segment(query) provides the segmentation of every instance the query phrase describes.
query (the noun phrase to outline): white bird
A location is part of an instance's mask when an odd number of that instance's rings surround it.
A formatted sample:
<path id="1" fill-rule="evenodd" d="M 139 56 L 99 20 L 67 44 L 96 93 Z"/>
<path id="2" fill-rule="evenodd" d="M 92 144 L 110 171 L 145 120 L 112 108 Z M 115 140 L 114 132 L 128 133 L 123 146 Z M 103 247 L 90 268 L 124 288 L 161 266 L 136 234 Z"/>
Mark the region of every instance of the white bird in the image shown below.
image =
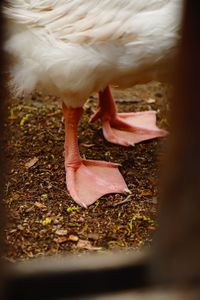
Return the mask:
<path id="1" fill-rule="evenodd" d="M 127 185 L 118 169 L 118 165 L 108 162 L 89 160 L 82 159 L 79 153 L 77 137 L 77 127 L 83 111 L 82 107 L 90 95 L 95 92 L 99 92 L 99 107 L 97 112 L 92 116 L 91 121 L 101 119 L 105 138 L 111 142 L 127 146 L 149 139 L 163 136 L 167 133 L 156 126 L 156 117 L 154 111 L 150 111 L 135 113 L 117 113 L 109 85 L 114 84 L 120 87 L 127 87 L 152 80 L 167 80 L 172 68 L 179 38 L 182 8 L 182 0 L 67 0 L 9 0 L 4 8 L 4 14 L 7 20 L 8 38 L 5 44 L 5 50 L 15 58 L 10 70 L 12 78 L 10 85 L 15 94 L 19 95 L 25 92 L 31 92 L 37 88 L 45 92 L 60 96 L 62 100 L 65 123 L 65 159 L 66 179 L 68 190 L 74 200 L 85 208 L 104 194 L 128 191 Z"/>

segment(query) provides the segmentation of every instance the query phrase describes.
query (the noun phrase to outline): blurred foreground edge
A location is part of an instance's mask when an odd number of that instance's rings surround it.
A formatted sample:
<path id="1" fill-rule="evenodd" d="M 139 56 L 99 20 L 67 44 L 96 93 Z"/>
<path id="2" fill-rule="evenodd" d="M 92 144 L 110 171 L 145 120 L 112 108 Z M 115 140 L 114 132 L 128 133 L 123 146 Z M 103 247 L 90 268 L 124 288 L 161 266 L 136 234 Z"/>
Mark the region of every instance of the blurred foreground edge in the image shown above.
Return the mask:
<path id="1" fill-rule="evenodd" d="M 150 276 L 146 258 L 141 256 L 118 253 L 113 254 L 102 255 L 83 255 L 82 257 L 68 256 L 57 256 L 50 258 L 37 259 L 27 262 L 15 264 L 10 269 L 8 268 L 6 284 L 6 299 L 36 299 L 76 299 L 84 297 L 95 296 L 119 292 L 126 290 L 136 289 L 140 289 L 149 285 L 149 280 Z"/>
<path id="2" fill-rule="evenodd" d="M 169 151 L 166 160 L 163 182 L 161 189 L 161 204 L 160 227 L 154 246 L 154 258 L 152 262 L 156 277 L 182 286 L 193 285 L 200 285 L 200 1 L 193 1 L 187 0 L 185 3 L 185 10 L 183 24 L 183 36 L 180 47 L 180 52 L 177 59 L 177 69 L 175 73 L 175 92 L 172 105 L 171 122 L 172 131 L 169 140 Z"/>
<path id="3" fill-rule="evenodd" d="M 134 291 L 139 289 L 144 292 L 148 288 L 147 298 L 143 297 L 137 299 L 150 299 L 149 294 L 154 299 L 173 299 L 168 290 L 178 289 L 183 290 L 188 289 L 194 291 L 194 295 L 191 299 L 200 299 L 197 289 L 200 285 L 200 120 L 199 116 L 200 108 L 200 2 L 187 0 L 183 28 L 183 36 L 178 59 L 175 79 L 176 87 L 171 119 L 173 129 L 170 139 L 169 153 L 167 159 L 164 181 L 162 186 L 160 227 L 150 254 L 109 254 L 99 256 L 95 255 L 78 257 L 60 257 L 40 259 L 12 265 L 7 263 L 2 270 L 6 269 L 4 276 L 4 299 L 9 300 L 25 299 L 29 300 L 50 299 L 90 299 L 98 299 L 100 295 L 116 293 L 113 299 L 135 299 Z M 152 295 L 151 290 L 166 288 L 168 292 L 164 292 L 164 297 Z M 2 100 L 0 114 L 1 128 L 3 128 L 3 114 L 4 108 Z M 128 298 L 120 294 L 126 291 L 130 291 Z M 1 99 L 3 99 L 3 84 L 1 79 Z M 112 299 L 109 295 L 102 299 Z M 184 299 L 182 298 L 175 295 L 175 299 Z M 1 158 L 1 167 L 3 167 L 3 162 Z M 1 191 L 3 185 L 1 179 Z"/>

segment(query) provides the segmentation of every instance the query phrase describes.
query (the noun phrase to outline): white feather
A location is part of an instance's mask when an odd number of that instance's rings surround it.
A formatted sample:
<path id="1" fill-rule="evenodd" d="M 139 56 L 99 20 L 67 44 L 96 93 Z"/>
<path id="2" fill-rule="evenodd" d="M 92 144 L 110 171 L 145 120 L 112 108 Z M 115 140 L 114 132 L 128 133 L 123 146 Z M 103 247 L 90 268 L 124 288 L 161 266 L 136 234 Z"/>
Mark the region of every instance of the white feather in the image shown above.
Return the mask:
<path id="1" fill-rule="evenodd" d="M 39 87 L 45 91 L 61 96 L 66 105 L 74 107 L 82 106 L 90 94 L 100 90 L 110 84 L 116 84 L 124 87 L 149 80 L 156 79 L 162 80 L 169 73 L 178 42 L 182 8 L 182 0 L 100 0 L 14 0 L 9 0 L 7 5 L 4 9 L 4 13 L 7 19 L 9 38 L 5 45 L 5 49 L 16 58 L 15 64 L 11 67 L 12 85 L 15 91 L 19 94 L 25 91 L 30 92 Z"/>

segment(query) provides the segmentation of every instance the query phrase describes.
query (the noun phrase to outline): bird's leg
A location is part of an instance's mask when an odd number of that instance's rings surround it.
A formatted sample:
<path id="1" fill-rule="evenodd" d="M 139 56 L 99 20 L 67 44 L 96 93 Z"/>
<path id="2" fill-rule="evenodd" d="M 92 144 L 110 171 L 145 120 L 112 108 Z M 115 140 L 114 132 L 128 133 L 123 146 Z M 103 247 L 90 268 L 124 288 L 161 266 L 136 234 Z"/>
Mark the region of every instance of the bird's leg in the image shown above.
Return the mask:
<path id="1" fill-rule="evenodd" d="M 164 136 L 168 133 L 164 130 L 160 129 L 156 126 L 156 111 L 148 111 L 132 113 L 117 113 L 115 102 L 114 102 L 110 87 L 106 87 L 103 91 L 99 92 L 99 106 L 97 112 L 92 116 L 90 121 L 93 122 L 97 120 L 97 119 L 101 119 L 104 137 L 110 142 L 121 145 L 126 146 L 133 145 L 142 141 Z"/>
<path id="2" fill-rule="evenodd" d="M 123 178 L 118 169 L 118 164 L 108 162 L 91 160 L 82 159 L 79 152 L 78 143 L 77 133 L 78 123 L 81 117 L 83 112 L 83 108 L 71 108 L 67 107 L 63 103 L 63 110 L 65 122 L 65 150 L 64 154 L 65 158 L 66 180 L 68 190 L 73 199 L 81 206 L 86 207 L 94 203 L 97 199 L 106 194 L 111 193 L 117 193 L 128 192 L 127 186 Z"/>

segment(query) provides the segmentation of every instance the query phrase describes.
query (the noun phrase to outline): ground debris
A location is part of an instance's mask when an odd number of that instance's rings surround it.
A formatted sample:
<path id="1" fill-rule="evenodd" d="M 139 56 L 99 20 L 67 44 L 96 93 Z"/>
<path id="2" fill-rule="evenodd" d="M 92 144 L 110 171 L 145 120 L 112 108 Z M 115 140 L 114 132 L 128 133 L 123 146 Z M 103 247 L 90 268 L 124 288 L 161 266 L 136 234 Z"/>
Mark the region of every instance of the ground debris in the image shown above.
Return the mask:
<path id="1" fill-rule="evenodd" d="M 130 147 L 126 148 L 108 143 L 103 137 L 100 122 L 89 124 L 88 122 L 97 105 L 97 97 L 93 97 L 88 100 L 79 129 L 79 140 L 81 155 L 89 159 L 112 161 L 121 165 L 120 170 L 132 194 L 117 194 L 105 195 L 86 210 L 77 205 L 71 198 L 66 189 L 64 161 L 63 153 L 64 147 L 64 128 L 61 105 L 57 97 L 48 96 L 44 98 L 40 92 L 35 92 L 32 96 L 9 100 L 9 107 L 5 145 L 6 158 L 9 162 L 4 203 L 8 213 L 5 231 L 6 255 L 7 259 L 14 261 L 27 259 L 40 256 L 67 253 L 77 254 L 89 251 L 104 251 L 116 249 L 137 249 L 143 246 L 151 245 L 152 238 L 157 226 L 157 216 L 159 203 L 158 192 L 159 165 L 162 161 L 163 153 L 163 140 L 153 140 L 138 144 L 134 148 Z M 166 117 L 169 105 L 168 101 L 170 94 L 168 86 L 158 83 L 152 83 L 123 91 L 114 91 L 114 97 L 121 100 L 116 102 L 120 112 L 125 112 L 147 110 L 159 110 L 158 117 L 158 123 L 168 129 L 168 125 Z M 26 115 L 30 116 L 23 121 L 23 127 L 20 123 Z M 155 98 L 155 101 L 148 101 Z"/>
<path id="2" fill-rule="evenodd" d="M 73 242 L 77 242 L 79 239 L 79 237 L 75 235 L 69 235 L 68 240 Z"/>
<path id="3" fill-rule="evenodd" d="M 61 236 L 67 235 L 68 234 L 68 230 L 63 229 L 59 229 L 55 231 L 55 234 Z"/>
<path id="4" fill-rule="evenodd" d="M 35 157 L 33 157 L 33 158 L 29 160 L 29 161 L 25 163 L 25 167 L 28 169 L 35 165 L 39 160 L 39 158 Z"/>
<path id="5" fill-rule="evenodd" d="M 102 249 L 103 248 L 99 247 L 92 246 L 91 242 L 87 240 L 79 240 L 76 246 L 76 247 L 80 249 L 84 249 L 88 250 L 97 251 Z"/>
<path id="6" fill-rule="evenodd" d="M 58 243 L 56 244 L 61 244 L 67 242 L 68 240 L 68 238 L 64 236 L 60 236 L 62 237 L 54 238 L 54 242 Z"/>

